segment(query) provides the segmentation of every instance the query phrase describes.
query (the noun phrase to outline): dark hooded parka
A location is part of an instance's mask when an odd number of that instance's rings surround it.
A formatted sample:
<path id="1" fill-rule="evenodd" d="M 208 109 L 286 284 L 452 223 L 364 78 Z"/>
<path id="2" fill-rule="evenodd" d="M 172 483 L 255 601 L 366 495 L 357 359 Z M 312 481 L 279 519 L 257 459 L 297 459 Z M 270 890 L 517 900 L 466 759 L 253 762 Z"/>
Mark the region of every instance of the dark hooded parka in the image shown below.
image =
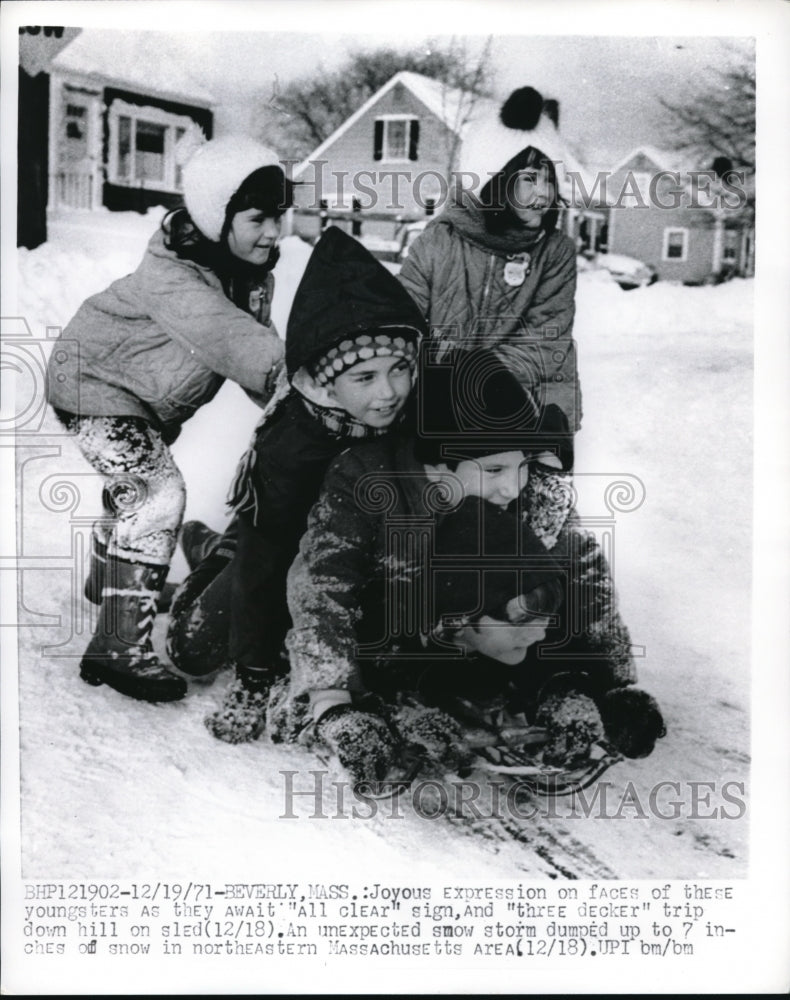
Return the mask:
<path id="1" fill-rule="evenodd" d="M 418 342 L 427 329 L 416 305 L 394 276 L 360 243 L 334 226 L 326 231 L 312 253 L 295 296 L 286 332 L 286 366 L 290 384 L 262 419 L 235 488 L 236 507 L 239 513 L 239 542 L 233 565 L 233 600 L 230 651 L 232 662 L 261 666 L 277 656 L 290 623 L 285 598 L 286 576 L 330 462 L 351 443 L 382 434 L 336 410 L 307 373 L 310 361 L 357 335 L 369 331 L 394 330 Z"/>

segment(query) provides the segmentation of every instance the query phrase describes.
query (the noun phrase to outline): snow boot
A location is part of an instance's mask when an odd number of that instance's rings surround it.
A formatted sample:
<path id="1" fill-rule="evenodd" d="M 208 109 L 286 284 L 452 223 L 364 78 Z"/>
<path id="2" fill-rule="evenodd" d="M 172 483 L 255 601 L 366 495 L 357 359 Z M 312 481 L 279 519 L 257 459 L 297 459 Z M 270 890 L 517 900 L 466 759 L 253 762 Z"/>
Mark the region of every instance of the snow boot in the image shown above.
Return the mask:
<path id="1" fill-rule="evenodd" d="M 91 536 L 90 561 L 89 571 L 84 588 L 84 597 L 93 604 L 100 605 L 102 601 L 102 591 L 104 583 L 107 553 L 107 540 L 99 525 L 94 523 Z"/>
<path id="2" fill-rule="evenodd" d="M 204 560 L 186 579 L 177 590 L 170 611 L 166 639 L 166 651 L 172 663 L 180 673 L 208 681 L 219 671 L 229 667 L 228 641 L 230 610 L 230 585 L 227 560 L 215 555 Z"/>
<path id="3" fill-rule="evenodd" d="M 84 596 L 90 602 L 97 605 L 101 605 L 106 570 L 107 550 L 107 539 L 98 524 L 94 524 L 91 536 L 90 565 L 84 588 Z M 157 613 L 169 611 L 177 585 L 171 583 L 165 583 L 157 601 Z"/>
<path id="4" fill-rule="evenodd" d="M 95 686 L 105 683 L 121 693 L 140 700 L 158 702 L 179 700 L 186 694 L 187 686 L 184 680 L 167 670 L 158 660 L 153 650 L 151 637 L 156 611 L 156 604 L 168 570 L 167 565 L 148 565 L 136 563 L 108 554 L 98 627 L 82 659 L 80 673 L 83 680 Z"/>
<path id="5" fill-rule="evenodd" d="M 221 534 L 212 530 L 202 522 L 195 520 L 184 522 L 181 530 L 180 543 L 190 570 L 194 571 L 217 547 L 223 538 Z"/>
<path id="6" fill-rule="evenodd" d="M 240 666 L 236 666 L 236 678 L 227 690 L 221 706 L 218 710 L 205 718 L 205 725 L 216 738 L 232 744 L 251 742 L 258 739 L 265 730 L 270 687 L 282 672 L 271 668 Z"/>

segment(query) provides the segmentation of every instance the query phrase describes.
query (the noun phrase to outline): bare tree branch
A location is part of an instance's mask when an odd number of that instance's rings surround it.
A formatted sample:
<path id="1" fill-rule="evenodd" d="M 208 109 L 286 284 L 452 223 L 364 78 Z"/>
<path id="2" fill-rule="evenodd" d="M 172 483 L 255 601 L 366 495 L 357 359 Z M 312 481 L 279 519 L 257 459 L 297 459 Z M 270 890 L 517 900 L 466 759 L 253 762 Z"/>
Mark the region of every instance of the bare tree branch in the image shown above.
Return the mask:
<path id="1" fill-rule="evenodd" d="M 330 74 L 321 69 L 310 76 L 291 83 L 276 96 L 280 117 L 276 119 L 262 107 L 260 127 L 270 142 L 278 136 L 295 156 L 306 156 L 330 135 L 374 93 L 399 71 L 406 70 L 422 74 L 438 81 L 444 86 L 464 91 L 462 120 L 458 124 L 461 128 L 468 120 L 479 98 L 490 93 L 492 73 L 490 56 L 491 38 L 487 41 L 477 58 L 470 53 L 466 44 L 453 38 L 449 41 L 429 40 L 424 47 L 405 53 L 386 47 L 367 52 L 359 50 L 350 54 L 344 66 Z M 447 153 L 450 160 L 456 153 L 451 148 Z"/>
<path id="2" fill-rule="evenodd" d="M 710 82 L 683 102 L 659 100 L 666 113 L 666 128 L 673 146 L 698 158 L 701 165 L 709 166 L 716 156 L 726 156 L 732 160 L 734 168 L 753 172 L 755 168 L 755 138 L 756 86 L 754 62 L 740 46 L 722 44 L 722 54 L 730 64 L 712 69 Z"/>

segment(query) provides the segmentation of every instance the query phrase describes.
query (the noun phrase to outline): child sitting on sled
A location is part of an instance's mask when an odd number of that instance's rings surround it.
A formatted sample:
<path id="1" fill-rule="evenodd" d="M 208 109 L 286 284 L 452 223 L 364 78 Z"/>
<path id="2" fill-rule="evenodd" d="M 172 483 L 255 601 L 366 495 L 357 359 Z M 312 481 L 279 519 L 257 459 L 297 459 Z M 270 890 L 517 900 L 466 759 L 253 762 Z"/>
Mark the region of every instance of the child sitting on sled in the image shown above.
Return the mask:
<path id="1" fill-rule="evenodd" d="M 477 497 L 506 514 L 514 532 L 524 524 L 537 536 L 538 555 L 567 564 L 584 612 L 580 636 L 569 637 L 582 659 L 598 661 L 611 687 L 633 684 L 636 675 L 627 631 L 617 611 L 611 572 L 594 537 L 580 528 L 567 478 L 572 462 L 572 439 L 557 407 L 535 408 L 514 376 L 490 351 L 479 349 L 434 362 L 423 357 L 415 395 L 422 418 L 419 433 L 361 445 L 338 457 L 329 470 L 288 577 L 288 602 L 294 626 L 288 638 L 290 676 L 271 693 L 266 727 L 273 740 L 295 741 L 307 725 L 326 749 L 357 778 L 377 778 L 387 770 L 393 743 L 385 712 L 371 707 L 370 692 L 396 703 L 403 692 L 414 690 L 415 680 L 401 670 L 409 659 L 418 666 L 436 658 L 436 649 L 413 648 L 415 634 L 403 625 L 418 619 L 429 634 L 435 626 L 404 606 L 407 592 L 426 560 L 425 530 L 439 530 L 464 497 Z M 445 610 L 468 614 L 474 609 L 462 604 Z"/>
<path id="2" fill-rule="evenodd" d="M 516 522 L 512 513 L 470 496 L 445 518 L 436 537 L 436 553 L 443 566 L 432 572 L 422 598 L 432 603 L 431 618 L 437 624 L 424 646 L 437 657 L 419 666 L 413 685 L 418 702 L 441 710 L 432 719 L 434 742 L 429 751 L 440 756 L 451 725 L 439 717 L 447 714 L 460 729 L 467 744 L 482 746 L 501 744 L 518 746 L 519 734 L 540 726 L 545 732 L 541 762 L 559 767 L 572 767 L 586 761 L 594 744 L 604 738 L 614 750 L 630 758 L 648 757 L 665 728 L 656 700 L 620 675 L 607 655 L 596 655 L 590 644 L 570 635 L 570 623 L 581 619 L 583 597 L 572 563 L 550 556 L 526 524 Z M 410 738 L 430 744 L 430 734 L 425 732 L 427 715 L 422 721 L 422 733 L 406 731 Z"/>
<path id="3" fill-rule="evenodd" d="M 360 666 L 360 674 L 349 701 L 323 711 L 309 736 L 310 725 L 302 731 L 302 741 L 328 746 L 356 780 L 374 781 L 401 775 L 404 760 L 422 757 L 423 767 L 462 770 L 481 752 L 487 760 L 537 760 L 543 765 L 566 771 L 589 763 L 594 746 L 604 740 L 612 752 L 631 758 L 647 757 L 666 730 L 656 699 L 621 678 L 606 655 L 577 660 L 550 653 L 567 635 L 568 620 L 577 612 L 572 571 L 547 554 L 544 546 L 514 513 L 476 497 L 468 497 L 443 520 L 436 537 L 433 564 L 418 580 L 419 599 L 436 627 L 419 644 L 412 659 L 397 658 Z M 531 757 L 533 745 L 539 746 L 539 757 Z"/>

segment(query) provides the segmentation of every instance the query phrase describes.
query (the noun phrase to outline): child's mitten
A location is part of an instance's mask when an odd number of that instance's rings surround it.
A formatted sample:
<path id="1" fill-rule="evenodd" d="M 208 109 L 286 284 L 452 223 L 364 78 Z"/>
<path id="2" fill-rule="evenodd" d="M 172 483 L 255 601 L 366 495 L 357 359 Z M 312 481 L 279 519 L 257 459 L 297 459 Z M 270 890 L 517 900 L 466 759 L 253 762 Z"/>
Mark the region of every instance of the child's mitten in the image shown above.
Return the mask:
<path id="1" fill-rule="evenodd" d="M 255 692 L 248 690 L 240 680 L 236 679 L 228 688 L 220 708 L 204 719 L 205 725 L 216 738 L 229 743 L 235 744 L 253 741 L 259 738 L 265 729 L 267 700 L 265 692 Z"/>
<path id="2" fill-rule="evenodd" d="M 566 694 L 554 694 L 545 699 L 538 708 L 536 723 L 546 729 L 548 739 L 543 756 L 544 763 L 563 767 L 574 766 L 587 760 L 592 744 L 603 736 L 604 729 L 598 709 L 592 699 L 586 695 L 572 691 Z"/>
<path id="3" fill-rule="evenodd" d="M 316 735 L 338 759 L 357 781 L 375 781 L 384 779 L 392 759 L 394 747 L 390 732 L 385 722 L 377 716 L 356 710 L 349 705 L 336 705 L 326 711 L 316 723 Z"/>
<path id="4" fill-rule="evenodd" d="M 655 699 L 645 691 L 631 687 L 611 690 L 598 701 L 607 739 L 625 756 L 631 758 L 642 758 L 648 756 L 653 750 L 658 739 L 666 735 L 666 729 L 661 711 Z"/>
<path id="5" fill-rule="evenodd" d="M 455 771 L 466 763 L 471 757 L 471 752 L 464 738 L 462 729 L 458 722 L 446 713 L 437 708 L 407 707 L 402 710 L 396 720 L 397 729 L 400 735 L 406 742 L 423 748 L 429 761 Z"/>

